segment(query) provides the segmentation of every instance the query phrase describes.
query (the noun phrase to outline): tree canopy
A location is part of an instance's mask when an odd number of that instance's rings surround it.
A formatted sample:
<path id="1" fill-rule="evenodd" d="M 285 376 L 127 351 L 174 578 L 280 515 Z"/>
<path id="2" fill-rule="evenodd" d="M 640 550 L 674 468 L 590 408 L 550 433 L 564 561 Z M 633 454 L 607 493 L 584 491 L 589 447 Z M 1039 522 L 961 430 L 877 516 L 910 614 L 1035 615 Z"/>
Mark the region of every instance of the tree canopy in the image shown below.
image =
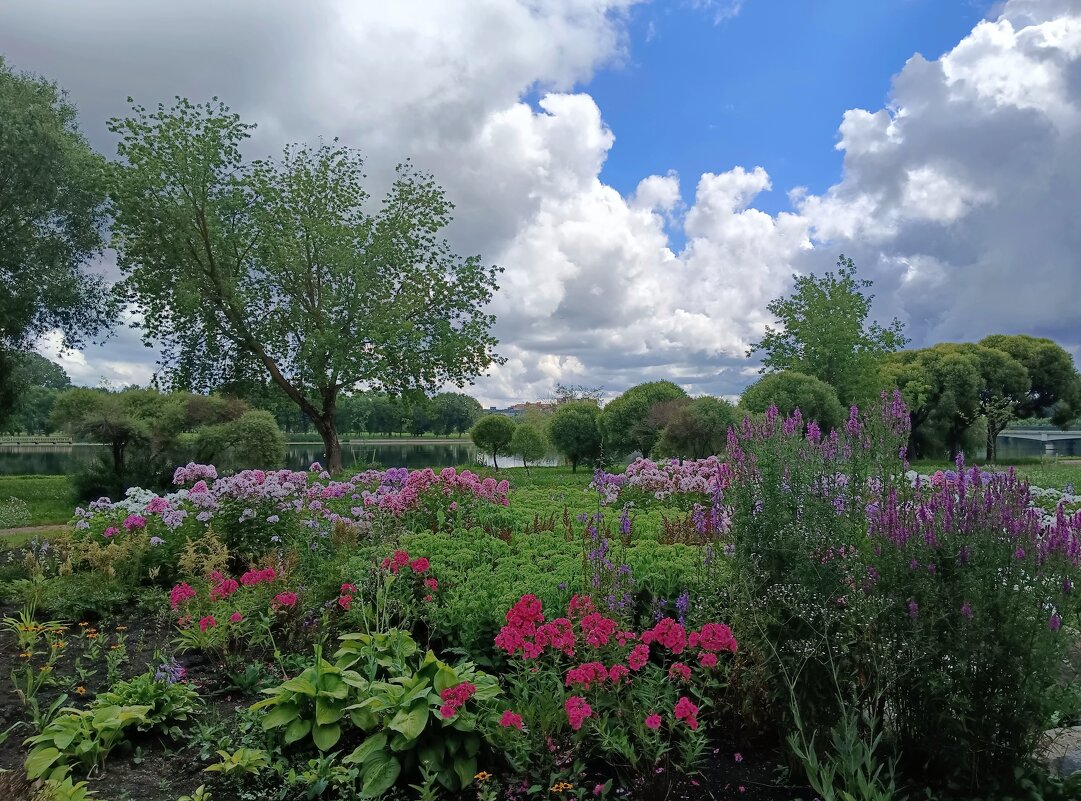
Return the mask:
<path id="1" fill-rule="evenodd" d="M 432 396 L 432 404 L 436 433 L 443 435 L 454 433 L 461 434 L 469 429 L 484 412 L 480 402 L 466 394 L 454 392 L 442 392 Z"/>
<path id="2" fill-rule="evenodd" d="M 643 383 L 632 387 L 605 405 L 601 414 L 600 421 L 604 450 L 609 456 L 616 457 L 623 456 L 636 450 L 648 456 L 660 434 L 657 421 L 650 421 L 649 416 L 652 408 L 661 403 L 687 397 L 686 392 L 671 381 L 656 381 Z"/>
<path id="3" fill-rule="evenodd" d="M 335 412 L 339 394 L 362 386 L 397 393 L 468 382 L 494 362 L 493 317 L 483 311 L 495 288 L 498 269 L 453 252 L 441 233 L 451 221 L 452 205 L 432 177 L 403 162 L 379 209 L 371 214 L 360 153 L 337 143 L 287 147 L 279 160 L 244 161 L 240 148 L 252 128 L 220 102 L 195 105 L 179 98 L 173 107 L 152 112 L 135 105 L 131 117 L 110 120 L 110 130 L 119 135 L 119 163 L 113 171 L 110 189 L 118 263 L 124 274 L 122 289 L 144 314 L 144 337 L 160 343 L 165 377 L 178 386 L 195 388 L 213 385 L 244 361 L 257 363 L 311 421 L 324 440 L 328 470 L 341 469 Z"/>
<path id="4" fill-rule="evenodd" d="M 56 84 L 34 76 L 14 72 L 0 56 L 0 420 L 14 409 L 21 386 L 11 383 L 11 373 L 19 364 L 13 352 L 25 351 L 39 335 L 53 329 L 61 330 L 67 345 L 74 345 L 106 328 L 112 321 L 107 284 L 102 277 L 89 274 L 84 267 L 102 249 L 104 213 L 104 160 L 92 150 L 78 129 L 76 110 Z"/>
<path id="5" fill-rule="evenodd" d="M 509 447 L 512 454 L 520 458 L 527 472 L 529 463 L 538 461 L 547 455 L 549 443 L 546 435 L 542 427 L 534 422 L 524 422 L 517 424 L 514 430 Z"/>
<path id="6" fill-rule="evenodd" d="M 668 420 L 655 447 L 658 456 L 699 459 L 725 452 L 728 428 L 737 423 L 737 414 L 734 406 L 726 400 L 708 396 L 704 396 L 680 404 Z"/>
<path id="7" fill-rule="evenodd" d="M 879 388 L 878 363 L 884 355 L 902 348 L 907 343 L 900 321 L 895 319 L 886 327 L 867 321 L 874 296 L 863 291 L 871 287 L 871 281 L 858 279 L 853 261 L 842 254 L 838 261 L 836 273 L 828 272 L 821 278 L 814 276 L 794 276 L 794 290 L 790 297 L 772 300 L 767 307 L 780 324 L 779 328 L 767 327 L 761 341 L 752 344 L 748 354 L 763 353 L 763 371 L 792 371 L 817 378 L 833 387 L 841 403 L 861 405 L 871 400 Z"/>
<path id="8" fill-rule="evenodd" d="M 746 389 L 741 397 L 740 405 L 750 412 L 763 413 L 775 405 L 781 414 L 788 415 L 798 408 L 805 422 L 815 421 L 823 431 L 839 427 L 847 417 L 833 387 L 817 378 L 794 371 L 784 371 L 765 375 Z"/>
<path id="9" fill-rule="evenodd" d="M 552 444 L 556 449 L 570 464 L 574 473 L 580 463 L 598 460 L 601 455 L 602 438 L 599 426 L 600 410 L 595 402 L 581 401 L 567 402 L 559 405 L 550 420 L 548 434 Z"/>
<path id="10" fill-rule="evenodd" d="M 492 457 L 494 467 L 498 469 L 498 455 L 512 455 L 511 444 L 515 429 L 515 422 L 508 417 L 498 414 L 489 414 L 480 418 L 470 430 L 471 439 L 478 449 Z"/>

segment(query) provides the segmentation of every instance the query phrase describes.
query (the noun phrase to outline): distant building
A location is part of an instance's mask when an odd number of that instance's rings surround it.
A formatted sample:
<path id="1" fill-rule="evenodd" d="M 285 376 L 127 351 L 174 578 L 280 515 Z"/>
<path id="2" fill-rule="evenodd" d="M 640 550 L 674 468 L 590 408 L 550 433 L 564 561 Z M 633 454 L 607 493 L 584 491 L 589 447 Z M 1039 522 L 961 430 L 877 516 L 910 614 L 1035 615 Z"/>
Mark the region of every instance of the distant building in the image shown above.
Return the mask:
<path id="1" fill-rule="evenodd" d="M 556 407 L 556 403 L 542 402 L 521 402 L 502 409 L 494 406 L 489 407 L 487 411 L 491 414 L 498 414 L 517 419 L 530 412 L 545 413 L 550 413 L 554 411 Z"/>

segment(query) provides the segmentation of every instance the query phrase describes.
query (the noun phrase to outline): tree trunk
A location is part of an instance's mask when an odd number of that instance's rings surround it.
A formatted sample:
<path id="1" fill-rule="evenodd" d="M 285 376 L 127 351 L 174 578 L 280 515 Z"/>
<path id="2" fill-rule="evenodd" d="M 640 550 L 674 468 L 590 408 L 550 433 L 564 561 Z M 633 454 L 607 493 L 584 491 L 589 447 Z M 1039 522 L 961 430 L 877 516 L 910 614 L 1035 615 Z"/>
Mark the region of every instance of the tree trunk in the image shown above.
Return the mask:
<path id="1" fill-rule="evenodd" d="M 114 440 L 112 444 L 112 449 L 114 465 L 114 471 L 117 477 L 122 477 L 124 472 L 124 457 L 125 443 L 120 440 Z"/>
<path id="2" fill-rule="evenodd" d="M 989 422 L 987 426 L 986 447 L 986 458 L 989 463 L 997 463 L 997 436 L 999 432 L 994 430 L 994 428 Z"/>
<path id="3" fill-rule="evenodd" d="M 342 471 L 342 450 L 337 430 L 335 409 L 336 401 L 336 391 L 325 391 L 323 397 L 323 407 L 322 414 L 312 420 L 323 441 L 325 452 L 325 460 L 324 469 L 333 475 Z"/>

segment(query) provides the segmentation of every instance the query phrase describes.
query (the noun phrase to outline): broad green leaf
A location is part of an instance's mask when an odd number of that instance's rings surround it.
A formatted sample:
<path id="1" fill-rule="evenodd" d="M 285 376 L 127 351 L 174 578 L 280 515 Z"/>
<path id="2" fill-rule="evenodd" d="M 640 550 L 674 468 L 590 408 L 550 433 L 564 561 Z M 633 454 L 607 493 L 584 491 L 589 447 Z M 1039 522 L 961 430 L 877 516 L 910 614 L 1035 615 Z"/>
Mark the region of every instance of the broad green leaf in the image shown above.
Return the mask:
<path id="1" fill-rule="evenodd" d="M 460 782 L 460 787 L 467 787 L 473 779 L 477 771 L 477 761 L 475 757 L 469 757 L 465 758 L 457 758 L 454 760 L 453 767 L 455 773 Z"/>
<path id="2" fill-rule="evenodd" d="M 281 689 L 301 694 L 310 697 L 315 696 L 316 690 L 312 682 L 302 676 L 298 676 L 282 684 Z"/>
<path id="3" fill-rule="evenodd" d="M 410 707 L 398 711 L 387 726 L 391 729 L 398 732 L 411 740 L 416 740 L 423 731 L 427 723 L 429 715 L 429 707 L 426 699 L 413 703 Z"/>
<path id="4" fill-rule="evenodd" d="M 299 711 L 299 706 L 295 703 L 290 702 L 278 705 L 271 710 L 262 720 L 262 726 L 264 730 L 268 730 L 288 724 L 298 717 Z"/>
<path id="5" fill-rule="evenodd" d="M 296 718 L 290 723 L 285 732 L 284 737 L 285 744 L 290 744 L 304 738 L 308 734 L 312 727 L 311 721 L 301 718 Z"/>
<path id="6" fill-rule="evenodd" d="M 328 725 L 316 725 L 312 730 L 312 738 L 318 748 L 323 751 L 329 750 L 337 743 L 341 736 L 341 727 L 336 723 Z"/>
<path id="7" fill-rule="evenodd" d="M 345 764 L 361 764 L 372 759 L 374 755 L 384 750 L 387 743 L 387 735 L 381 732 L 368 738 L 349 755 L 342 760 Z"/>
<path id="8" fill-rule="evenodd" d="M 375 797 L 383 794 L 393 786 L 401 771 L 401 765 L 398 759 L 384 752 L 378 752 L 378 756 L 373 758 L 366 764 L 362 773 L 362 781 L 361 792 L 363 796 Z"/>
<path id="9" fill-rule="evenodd" d="M 340 701 L 330 701 L 321 696 L 316 698 L 316 723 L 322 725 L 334 723 L 340 720 L 343 715 L 343 709 Z"/>
<path id="10" fill-rule="evenodd" d="M 35 779 L 41 777 L 61 756 L 61 752 L 56 748 L 50 747 L 31 752 L 25 763 L 25 767 L 28 778 Z"/>

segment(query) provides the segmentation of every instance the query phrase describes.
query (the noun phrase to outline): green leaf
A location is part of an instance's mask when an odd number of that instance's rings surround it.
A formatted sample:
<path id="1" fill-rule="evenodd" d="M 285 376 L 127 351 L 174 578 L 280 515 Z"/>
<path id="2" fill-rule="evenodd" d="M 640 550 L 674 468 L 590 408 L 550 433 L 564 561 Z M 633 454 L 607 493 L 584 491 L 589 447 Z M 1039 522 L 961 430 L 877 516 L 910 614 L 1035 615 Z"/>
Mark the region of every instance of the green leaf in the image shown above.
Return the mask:
<path id="1" fill-rule="evenodd" d="M 335 723 L 340 720 L 344 713 L 341 702 L 326 701 L 322 696 L 316 698 L 316 723 L 320 725 L 325 725 Z"/>
<path id="2" fill-rule="evenodd" d="M 312 727 L 311 721 L 301 718 L 297 718 L 290 723 L 285 732 L 284 738 L 285 744 L 290 744 L 304 738 L 308 734 Z"/>
<path id="3" fill-rule="evenodd" d="M 298 676 L 280 685 L 280 689 L 302 694 L 311 697 L 316 696 L 316 689 L 312 683 L 306 678 L 302 676 Z"/>
<path id="4" fill-rule="evenodd" d="M 379 756 L 373 758 L 366 764 L 362 774 L 362 782 L 361 791 L 362 795 L 371 797 L 380 796 L 393 786 L 401 771 L 401 765 L 398 759 L 384 752 L 378 752 Z"/>
<path id="5" fill-rule="evenodd" d="M 429 715 L 429 707 L 426 700 L 421 700 L 413 703 L 408 709 L 402 709 L 397 712 L 388 725 L 389 729 L 399 732 L 410 740 L 416 740 L 423 731 L 427 723 Z"/>
<path id="6" fill-rule="evenodd" d="M 341 736 L 341 727 L 336 723 L 329 725 L 316 725 L 312 731 L 312 738 L 318 748 L 323 751 L 329 750 L 337 743 Z"/>
<path id="7" fill-rule="evenodd" d="M 265 731 L 285 725 L 289 724 L 296 719 L 299 713 L 299 707 L 296 703 L 288 702 L 279 705 L 272 709 L 262 720 L 262 726 Z M 251 708 L 255 709 L 258 704 Z"/>
<path id="8" fill-rule="evenodd" d="M 49 747 L 42 749 L 33 751 L 28 757 L 25 763 L 25 767 L 28 778 L 33 779 L 41 777 L 61 756 L 61 752 L 57 748 Z"/>
<path id="9" fill-rule="evenodd" d="M 461 683 L 458 675 L 451 666 L 443 665 L 439 667 L 436 673 L 433 684 L 437 693 L 441 693 L 447 689 Z"/>
<path id="10" fill-rule="evenodd" d="M 458 758 L 454 760 L 453 767 L 454 771 L 460 782 L 460 787 L 467 787 L 477 772 L 477 761 L 475 757 L 469 757 L 467 758 Z"/>
<path id="11" fill-rule="evenodd" d="M 342 760 L 345 764 L 361 764 L 368 761 L 376 754 L 381 752 L 385 749 L 387 742 L 387 735 L 381 732 L 368 738 L 349 755 Z"/>

